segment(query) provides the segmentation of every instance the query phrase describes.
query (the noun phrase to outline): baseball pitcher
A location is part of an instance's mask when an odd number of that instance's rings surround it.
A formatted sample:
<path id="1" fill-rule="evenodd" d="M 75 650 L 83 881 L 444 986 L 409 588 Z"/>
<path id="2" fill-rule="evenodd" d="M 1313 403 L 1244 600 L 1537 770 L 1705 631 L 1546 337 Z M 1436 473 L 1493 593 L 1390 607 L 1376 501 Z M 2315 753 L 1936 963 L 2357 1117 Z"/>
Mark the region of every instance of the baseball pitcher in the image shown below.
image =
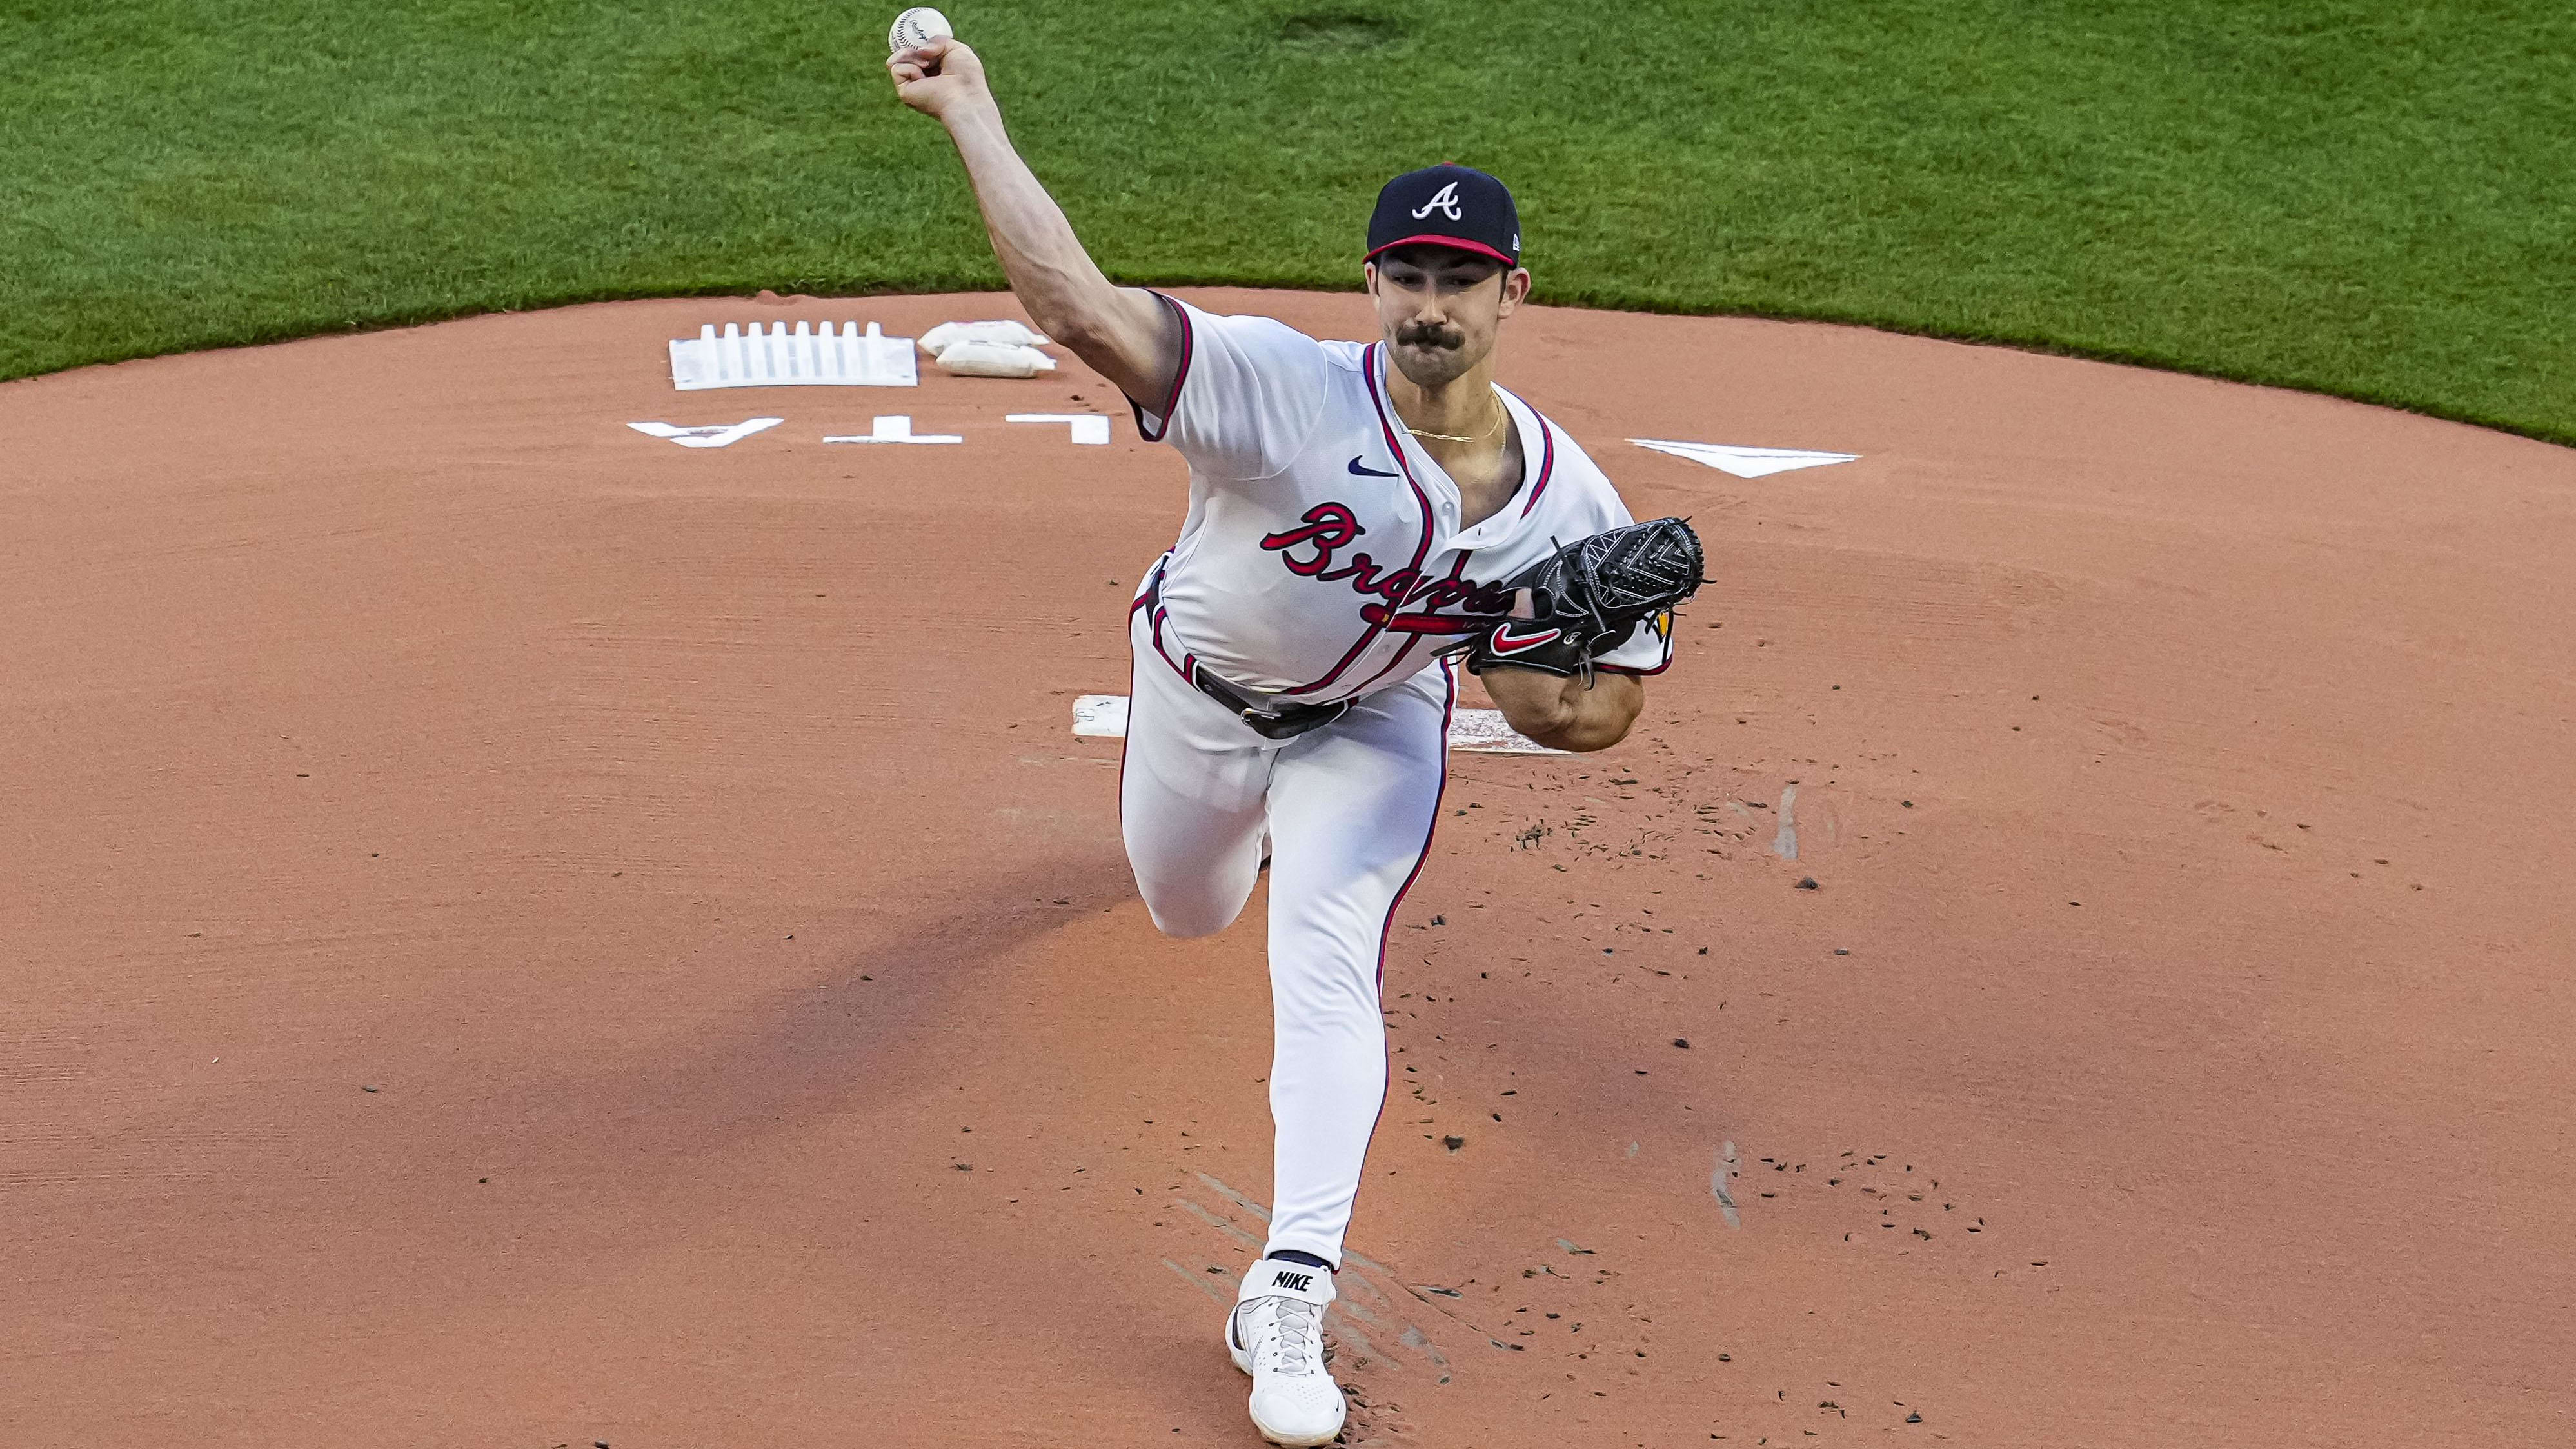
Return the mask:
<path id="1" fill-rule="evenodd" d="M 1211 315 L 1160 293 L 1110 284 L 1010 142 L 979 57 L 954 39 L 930 38 L 889 61 L 900 100 L 942 122 L 960 153 L 1009 284 L 1038 326 L 1125 392 L 1145 439 L 1170 442 L 1191 467 L 1179 539 L 1146 572 L 1131 608 L 1131 708 L 1121 782 L 1121 831 L 1139 890 L 1156 926 L 1175 937 L 1215 933 L 1237 919 L 1266 860 L 1271 876 L 1268 941 L 1274 1023 L 1274 1208 L 1265 1255 L 1250 1267 L 1224 1330 L 1229 1356 L 1252 1377 L 1251 1419 L 1277 1445 L 1324 1445 L 1342 1428 L 1345 1399 L 1322 1362 L 1322 1323 L 1389 1072 L 1380 989 L 1387 930 L 1427 855 L 1445 779 L 1447 723 L 1463 661 L 1519 732 L 1559 749 L 1595 751 L 1623 739 L 1671 652 L 1671 609 L 1702 581 L 1699 542 L 1678 519 L 1634 524 L 1605 475 L 1562 429 L 1493 381 L 1495 343 L 1530 291 L 1513 196 L 1492 175 L 1449 164 L 1387 182 L 1369 223 L 1362 270 L 1381 336 L 1370 344 L 1318 341 L 1266 317 Z"/>

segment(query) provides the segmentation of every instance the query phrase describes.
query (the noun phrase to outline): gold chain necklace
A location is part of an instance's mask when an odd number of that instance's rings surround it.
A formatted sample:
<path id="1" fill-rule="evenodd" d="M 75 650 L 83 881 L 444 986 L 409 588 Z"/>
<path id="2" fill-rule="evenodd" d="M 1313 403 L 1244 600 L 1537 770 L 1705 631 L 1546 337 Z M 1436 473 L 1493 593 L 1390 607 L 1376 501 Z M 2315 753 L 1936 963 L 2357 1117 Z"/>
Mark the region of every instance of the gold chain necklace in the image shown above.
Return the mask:
<path id="1" fill-rule="evenodd" d="M 1459 443 L 1479 442 L 1494 435 L 1509 418 L 1508 409 L 1496 398 L 1495 409 L 1498 415 L 1496 423 L 1480 434 L 1469 436 L 1449 435 L 1413 428 L 1408 425 L 1406 431 L 1414 437 Z"/>

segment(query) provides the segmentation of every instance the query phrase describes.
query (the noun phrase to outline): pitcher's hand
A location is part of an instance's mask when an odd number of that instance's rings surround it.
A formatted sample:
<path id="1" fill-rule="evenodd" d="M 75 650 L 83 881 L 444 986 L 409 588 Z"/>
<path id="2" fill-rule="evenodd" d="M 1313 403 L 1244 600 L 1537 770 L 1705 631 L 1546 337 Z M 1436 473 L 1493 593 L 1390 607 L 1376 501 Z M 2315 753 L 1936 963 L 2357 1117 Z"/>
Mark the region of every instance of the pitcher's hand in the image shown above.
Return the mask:
<path id="1" fill-rule="evenodd" d="M 967 112 L 995 109 L 982 63 L 971 48 L 952 38 L 941 38 L 892 54 L 887 66 L 903 104 L 951 125 Z"/>

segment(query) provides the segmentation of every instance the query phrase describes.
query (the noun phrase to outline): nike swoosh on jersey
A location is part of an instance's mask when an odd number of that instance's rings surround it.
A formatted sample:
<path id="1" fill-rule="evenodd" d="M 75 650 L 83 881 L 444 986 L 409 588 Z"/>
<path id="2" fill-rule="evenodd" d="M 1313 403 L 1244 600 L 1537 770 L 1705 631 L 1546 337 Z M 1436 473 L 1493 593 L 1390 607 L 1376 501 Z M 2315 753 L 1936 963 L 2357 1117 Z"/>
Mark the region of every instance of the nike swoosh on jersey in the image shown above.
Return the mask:
<path id="1" fill-rule="evenodd" d="M 1493 652 L 1499 655 L 1510 655 L 1536 648 L 1559 639 L 1563 631 L 1554 627 L 1526 636 L 1514 633 L 1516 625 L 1504 624 L 1496 629 L 1489 642 Z"/>
<path id="2" fill-rule="evenodd" d="M 1394 472 L 1378 470 L 1362 466 L 1360 455 L 1355 455 L 1348 463 L 1347 468 L 1349 473 L 1360 476 L 1395 477 L 1399 475 Z"/>

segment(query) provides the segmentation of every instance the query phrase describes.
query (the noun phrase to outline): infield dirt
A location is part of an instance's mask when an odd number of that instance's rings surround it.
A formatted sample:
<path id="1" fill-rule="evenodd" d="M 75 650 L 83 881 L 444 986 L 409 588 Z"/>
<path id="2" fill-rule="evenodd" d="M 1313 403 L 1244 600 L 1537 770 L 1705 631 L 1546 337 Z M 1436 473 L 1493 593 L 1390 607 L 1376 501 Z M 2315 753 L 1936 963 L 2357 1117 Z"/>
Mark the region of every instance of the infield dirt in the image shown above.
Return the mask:
<path id="1" fill-rule="evenodd" d="M 1073 696 L 1125 690 L 1128 591 L 1177 528 L 1186 473 L 1078 363 L 1038 381 L 673 394 L 661 349 L 709 320 L 877 319 L 892 333 L 1015 310 L 987 297 L 626 303 L 98 368 L 0 386 L 0 729 L 9 743 L 0 847 L 0 1438 L 22 1445 L 1254 1444 L 1217 1330 L 1267 1194 L 1267 997 L 1256 913 L 1212 941 L 1161 940 L 1130 893 L 1115 828 L 1116 744 L 1069 735 Z M 1536 310 L 1506 329 L 1501 375 L 1591 449 L 1641 515 L 1691 515 L 1713 572 L 1633 741 L 1599 757 L 1458 757 L 1433 854 L 1387 952 L 1395 1089 L 1368 1170 L 1337 1336 L 1359 1444 L 2544 1445 L 2574 1438 L 2576 1109 L 2569 881 L 2576 873 L 2576 453 L 2333 400 L 1844 328 Z M 1638 437 L 1848 451 L 1860 461 L 1745 481 L 1623 442 Z M 1356 297 L 1193 290 L 1192 300 L 1346 337 L 1368 324 Z M 624 424 L 730 422 L 786 419 L 723 450 L 673 447 Z M 823 445 L 896 411 L 960 446 Z M 1117 413 L 1107 448 L 1006 412 Z"/>

